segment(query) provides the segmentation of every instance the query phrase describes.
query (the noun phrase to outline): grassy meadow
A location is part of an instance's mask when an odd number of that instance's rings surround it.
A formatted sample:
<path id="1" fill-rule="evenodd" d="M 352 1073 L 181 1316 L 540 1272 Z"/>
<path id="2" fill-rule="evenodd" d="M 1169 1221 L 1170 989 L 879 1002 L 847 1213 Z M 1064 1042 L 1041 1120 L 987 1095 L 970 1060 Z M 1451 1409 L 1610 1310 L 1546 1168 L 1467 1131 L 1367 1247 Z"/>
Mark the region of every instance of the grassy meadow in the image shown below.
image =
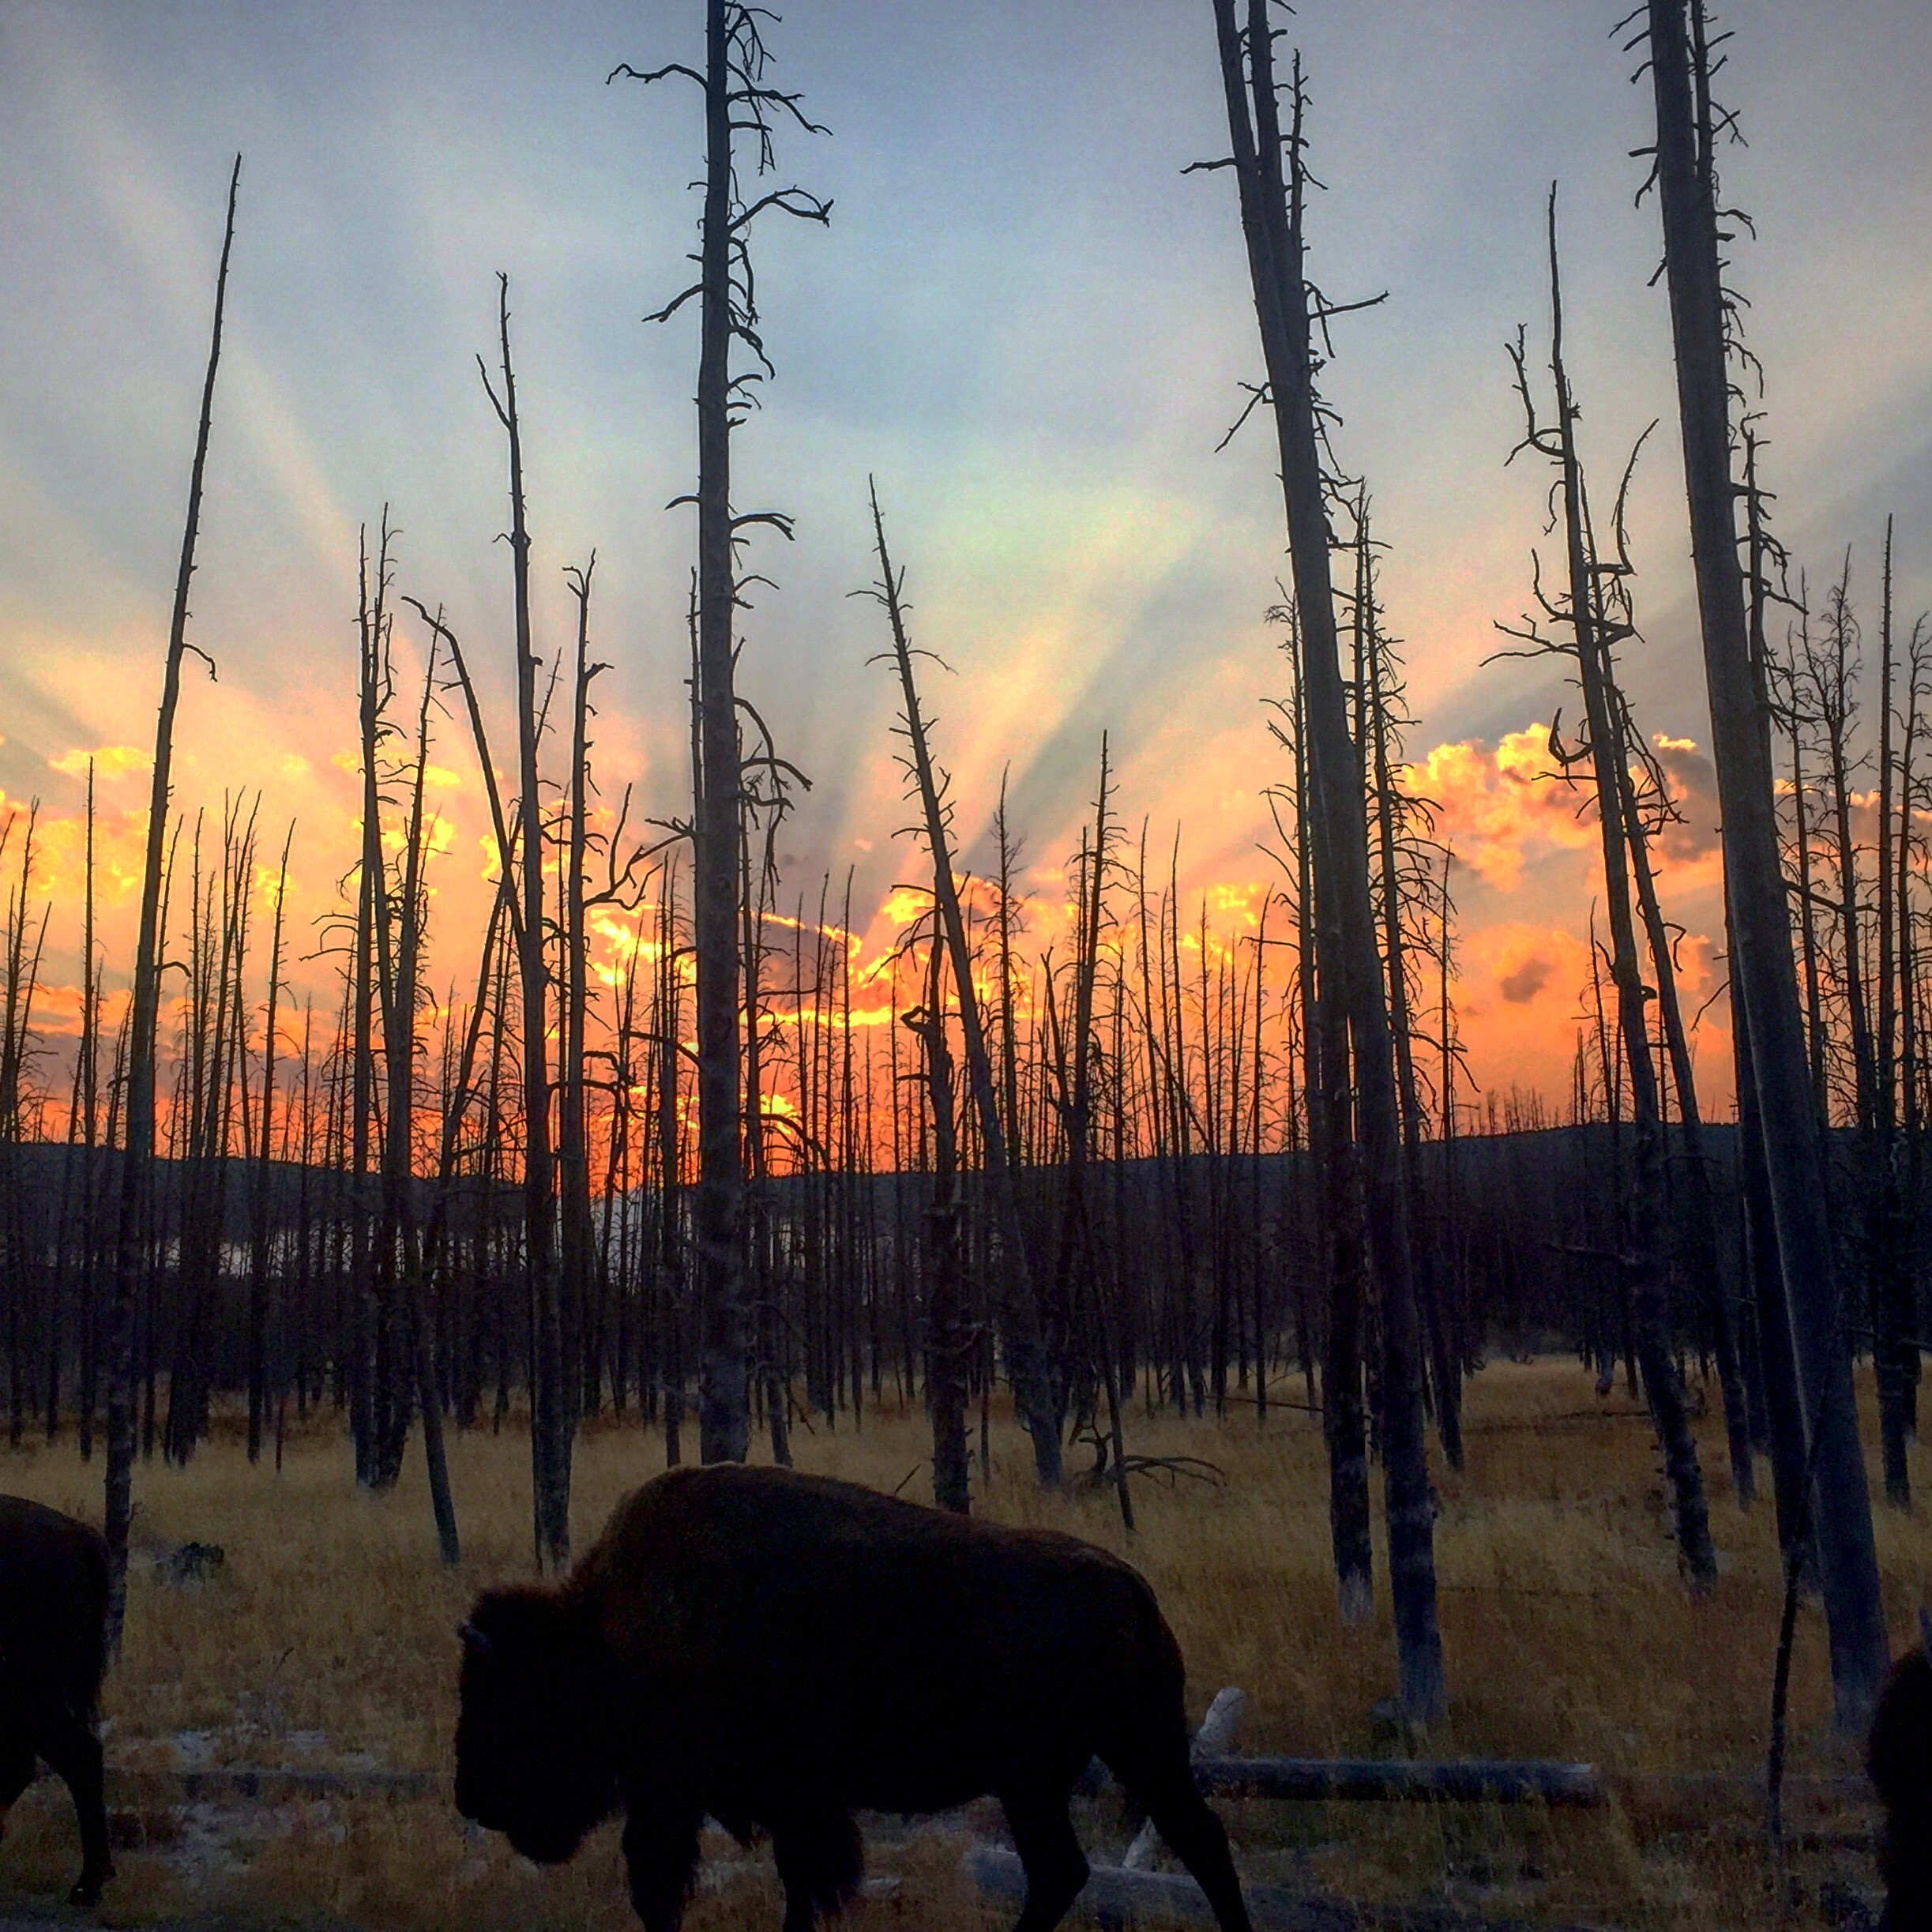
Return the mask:
<path id="1" fill-rule="evenodd" d="M 375 1932 L 615 1932 L 632 1924 L 611 1826 L 563 1870 L 540 1872 L 460 1823 L 449 1799 L 459 1621 L 478 1587 L 532 1572 L 528 1436 L 512 1430 L 452 1436 L 449 1454 L 465 1554 L 454 1572 L 440 1566 L 418 1450 L 394 1494 L 358 1493 L 345 1436 L 330 1417 L 290 1438 L 283 1470 L 247 1466 L 238 1423 L 227 1417 L 188 1468 L 140 1467 L 126 1646 L 103 1693 L 111 1802 L 127 1843 L 100 1916 L 116 1926 L 214 1914 L 229 1923 L 359 1926 Z M 1692 1774 L 1762 1772 L 1780 1580 L 1771 1505 L 1736 1509 L 1715 1415 L 1699 1425 L 1723 1567 L 1715 1596 L 1697 1602 L 1679 1584 L 1651 1429 L 1622 1389 L 1603 1402 L 1573 1362 L 1497 1363 L 1468 1385 L 1467 1471 L 1441 1472 L 1436 1554 L 1453 1711 L 1424 1747 L 1431 1756 L 1562 1757 L 1603 1766 L 1616 1796 L 1600 1810 L 1223 1803 L 1245 1873 L 1378 1906 L 1445 1903 L 1521 1921 L 1659 1928 L 1767 1927 L 1780 1920 L 1761 1841 L 1761 1805 L 1740 1785 L 1701 1784 Z M 1220 1685 L 1240 1685 L 1250 1699 L 1238 1749 L 1265 1753 L 1383 1755 L 1396 1750 L 1374 1712 L 1394 1679 L 1384 1577 L 1372 1626 L 1344 1628 L 1333 1611 L 1321 1439 L 1306 1413 L 1246 1409 L 1221 1424 L 1133 1417 L 1131 1451 L 1209 1458 L 1227 1483 L 1138 1482 L 1137 1533 L 1124 1533 L 1111 1492 L 1040 1493 L 1017 1431 L 996 1416 L 990 1480 L 975 1479 L 975 1509 L 1001 1520 L 1061 1525 L 1124 1554 L 1149 1576 L 1183 1646 L 1197 1715 Z M 1821 1885 L 1872 1884 L 1862 1800 L 1814 1781 L 1855 1772 L 1858 1752 L 1830 1736 L 1821 1616 L 1808 1607 L 1801 1618 L 1793 1691 L 1795 1797 L 1786 1908 L 1813 1924 Z M 874 1890 L 854 1911 L 859 1924 L 968 1929 L 1008 1922 L 1009 1908 L 981 1903 L 959 1875 L 968 1832 L 999 1829 L 990 1806 L 942 1830 L 883 1827 L 873 1847 Z M 220 1765 L 430 1771 L 428 1795 L 182 1804 L 166 1773 Z M 928 1492 L 923 1419 L 886 1409 L 837 1430 L 794 1432 L 799 1466 L 923 1498 Z M 77 1860 L 66 1791 L 43 1779 L 15 1810 L 0 1857 L 0 1915 L 52 1910 Z M 663 1466 L 662 1437 L 607 1421 L 581 1439 L 575 1465 L 574 1547 L 586 1547 L 618 1497 Z M 776 1926 L 780 1904 L 768 1859 L 716 1838 L 687 1923 L 699 1930 Z M 99 1521 L 100 1472 L 66 1441 L 6 1455 L 0 1486 Z M 1902 1646 L 1932 1572 L 1927 1517 L 1877 1510 L 1889 1620 Z M 142 1555 L 190 1540 L 220 1544 L 226 1562 L 205 1584 L 167 1583 Z M 1088 1851 L 1117 1858 L 1126 1836 L 1115 1804 L 1084 1808 Z M 1915 1484 L 1932 1485 L 1932 1453 L 1913 1449 Z"/>

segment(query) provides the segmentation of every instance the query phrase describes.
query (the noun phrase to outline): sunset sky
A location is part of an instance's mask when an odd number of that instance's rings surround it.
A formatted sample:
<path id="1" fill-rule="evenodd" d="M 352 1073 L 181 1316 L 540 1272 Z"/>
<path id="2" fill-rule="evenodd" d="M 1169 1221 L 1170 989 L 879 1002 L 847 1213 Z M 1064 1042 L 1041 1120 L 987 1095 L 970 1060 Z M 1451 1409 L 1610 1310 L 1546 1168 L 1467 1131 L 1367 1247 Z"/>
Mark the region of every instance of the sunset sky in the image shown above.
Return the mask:
<path id="1" fill-rule="evenodd" d="M 246 156 L 192 637 L 217 660 L 219 681 L 190 678 L 182 706 L 178 802 L 219 811 L 224 787 L 261 787 L 265 843 L 296 819 L 295 913 L 303 952 L 351 859 L 356 532 L 387 502 L 400 527 L 397 588 L 447 607 L 508 756 L 511 654 L 501 433 L 479 389 L 499 269 L 510 276 L 528 466 L 542 648 L 567 641 L 564 568 L 596 549 L 599 772 L 608 798 L 634 782 L 645 810 L 678 810 L 686 786 L 684 603 L 693 536 L 690 513 L 663 506 L 691 486 L 696 313 L 641 321 L 688 279 L 702 154 L 694 91 L 604 84 L 618 62 L 701 57 L 698 3 L 97 6 L 15 1 L 0 17 L 0 793 L 43 801 L 51 878 L 64 887 L 87 753 L 101 751 L 108 862 L 126 868 L 145 809 L 155 706 L 230 164 Z M 776 185 L 801 182 L 836 202 L 829 229 L 770 220 L 756 244 L 765 336 L 779 370 L 763 412 L 736 439 L 738 507 L 794 513 L 798 539 L 759 551 L 740 685 L 814 782 L 784 856 L 791 890 L 856 866 L 855 905 L 878 908 L 911 868 L 864 494 L 875 473 L 921 641 L 943 655 L 930 690 L 968 858 L 1008 765 L 1014 818 L 1048 897 L 1091 790 L 1103 729 L 1119 762 L 1121 810 L 1164 848 L 1178 822 L 1190 891 L 1216 890 L 1224 919 L 1255 904 L 1272 869 L 1261 788 L 1282 775 L 1261 701 L 1287 681 L 1264 618 L 1286 570 L 1267 425 L 1214 453 L 1260 363 L 1231 179 L 1182 175 L 1227 145 L 1208 0 L 803 0 L 771 32 L 778 77 L 833 130 L 783 136 Z M 1555 677 L 1520 663 L 1483 666 L 1527 593 L 1546 477 L 1504 460 L 1520 432 L 1503 345 L 1520 320 L 1546 336 L 1543 200 L 1561 180 L 1573 373 L 1600 494 L 1638 433 L 1663 417 L 1639 470 L 1630 524 L 1644 641 L 1626 680 L 1686 802 L 1663 889 L 1685 945 L 1693 1006 L 1722 977 L 1722 949 L 1701 659 L 1696 650 L 1655 205 L 1635 207 L 1648 89 L 1611 32 L 1622 5 L 1306 3 L 1291 23 L 1314 87 L 1313 273 L 1333 298 L 1389 291 L 1382 306 L 1340 324 L 1324 384 L 1344 460 L 1366 475 L 1389 545 L 1382 592 L 1406 644 L 1418 783 L 1441 807 L 1460 866 L 1464 1025 L 1473 1073 L 1561 1096 L 1587 975 L 1594 826 L 1540 774 Z M 1725 157 L 1726 190 L 1757 221 L 1734 276 L 1766 371 L 1765 427 L 1780 528 L 1815 581 L 1851 547 L 1874 658 L 1877 549 L 1888 512 L 1898 517 L 1899 601 L 1906 621 L 1932 600 L 1932 17 L 1922 6 L 1738 6 L 1722 92 L 1751 145 Z M 464 739 L 446 724 L 437 752 L 450 849 L 440 861 L 438 978 L 471 971 L 486 817 Z M 1718 1111 L 1731 1088 L 1721 1003 L 1705 1019 L 1699 1058 Z M 63 892 L 49 930 L 50 977 L 75 976 L 78 904 Z M 109 966 L 124 972 L 124 884 Z"/>

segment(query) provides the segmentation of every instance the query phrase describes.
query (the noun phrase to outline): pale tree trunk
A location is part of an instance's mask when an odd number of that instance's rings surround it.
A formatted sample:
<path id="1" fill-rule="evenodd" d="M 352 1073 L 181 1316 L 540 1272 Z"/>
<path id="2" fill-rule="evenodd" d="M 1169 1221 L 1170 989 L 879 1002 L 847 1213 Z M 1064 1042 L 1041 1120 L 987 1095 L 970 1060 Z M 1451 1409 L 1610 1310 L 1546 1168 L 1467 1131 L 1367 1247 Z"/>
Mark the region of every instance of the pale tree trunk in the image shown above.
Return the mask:
<path id="1" fill-rule="evenodd" d="M 1232 0 L 1214 0 L 1223 81 L 1251 274 L 1276 430 L 1302 645 L 1301 663 L 1308 728 L 1317 900 L 1323 919 L 1333 918 L 1339 942 L 1333 976 L 1323 956 L 1324 998 L 1332 983 L 1348 1019 L 1370 1265 L 1381 1314 L 1385 1508 L 1403 1708 L 1414 1722 L 1432 1722 L 1446 1701 L 1434 1565 L 1434 1513 L 1423 1427 L 1420 1339 L 1404 1185 L 1394 1068 L 1369 889 L 1366 820 L 1338 660 L 1326 500 L 1317 441 L 1310 299 L 1304 270 L 1299 73 L 1295 77 L 1295 133 L 1284 145 L 1279 123 L 1267 0 L 1250 0 L 1244 47 Z M 1289 179 L 1283 178 L 1284 145 L 1289 147 Z"/>
<path id="2" fill-rule="evenodd" d="M 1818 1550 L 1839 1723 L 1861 1728 L 1889 1662 L 1870 1506 L 1825 1208 L 1824 1156 L 1809 1085 L 1775 815 L 1772 775 L 1751 674 L 1735 519 L 1718 215 L 1701 0 L 1648 0 L 1648 50 L 1656 109 L 1656 153 L 1693 554 L 1735 938 L 1731 976 L 1750 1039 L 1765 1156 L 1814 1471 Z"/>

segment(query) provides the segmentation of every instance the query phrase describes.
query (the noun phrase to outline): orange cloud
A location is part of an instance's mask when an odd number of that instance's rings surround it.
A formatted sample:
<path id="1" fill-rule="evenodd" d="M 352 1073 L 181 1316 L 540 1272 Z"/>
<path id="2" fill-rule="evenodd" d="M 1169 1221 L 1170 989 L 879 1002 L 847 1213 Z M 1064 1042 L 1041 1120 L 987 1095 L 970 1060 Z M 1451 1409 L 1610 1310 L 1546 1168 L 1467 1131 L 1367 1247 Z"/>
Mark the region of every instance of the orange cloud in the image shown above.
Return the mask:
<path id="1" fill-rule="evenodd" d="M 107 781 L 135 773 L 145 774 L 152 769 L 152 752 L 126 745 L 107 745 L 91 751 L 77 747 L 48 761 L 50 769 L 63 775 L 85 778 L 91 761 L 98 781 Z"/>
<path id="2" fill-rule="evenodd" d="M 1535 723 L 1505 735 L 1493 748 L 1475 740 L 1438 745 L 1405 769 L 1401 781 L 1408 791 L 1435 803 L 1438 832 L 1487 885 L 1502 893 L 1520 886 L 1525 861 L 1544 850 L 1578 850 L 1594 844 L 1597 835 L 1587 795 L 1564 783 L 1547 750 L 1547 727 Z"/>

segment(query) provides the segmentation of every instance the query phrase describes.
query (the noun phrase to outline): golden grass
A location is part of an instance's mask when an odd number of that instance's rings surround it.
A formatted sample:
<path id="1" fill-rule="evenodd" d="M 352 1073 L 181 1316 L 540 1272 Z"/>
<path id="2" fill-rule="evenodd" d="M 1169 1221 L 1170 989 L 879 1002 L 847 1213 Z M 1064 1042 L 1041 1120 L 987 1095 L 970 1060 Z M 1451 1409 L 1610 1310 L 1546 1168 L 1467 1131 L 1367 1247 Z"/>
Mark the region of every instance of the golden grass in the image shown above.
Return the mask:
<path id="1" fill-rule="evenodd" d="M 356 1491 L 345 1441 L 331 1420 L 291 1438 L 283 1472 L 249 1468 L 230 1419 L 187 1470 L 139 1469 L 135 1543 L 220 1543 L 227 1560 L 211 1584 L 173 1588 L 135 1566 L 125 1653 L 105 1692 L 109 1755 L 126 1793 L 154 1788 L 134 1773 L 188 1762 L 430 1768 L 439 1780 L 430 1798 L 170 1810 L 144 1799 L 149 1845 L 124 1852 L 103 1916 L 129 1926 L 188 1911 L 351 1923 L 381 1932 L 618 1932 L 631 1923 L 611 1829 L 562 1871 L 539 1872 L 460 1826 L 448 1800 L 458 1619 L 481 1584 L 531 1573 L 527 1435 L 453 1436 L 449 1453 L 466 1556 L 454 1573 L 440 1568 L 419 1460 L 388 1498 Z M 1715 1597 L 1696 1603 L 1679 1586 L 1652 1433 L 1641 1419 L 1574 1419 L 1598 1408 L 1588 1375 L 1569 1363 L 1494 1365 L 1470 1385 L 1468 1470 L 1438 1477 L 1438 1575 L 1453 1706 L 1431 1753 L 1588 1758 L 1613 1772 L 1750 1772 L 1762 1766 L 1780 1581 L 1771 1507 L 1736 1510 L 1715 1418 L 1701 1426 L 1722 1570 Z M 1334 1614 L 1321 1438 L 1306 1415 L 1276 1410 L 1261 1431 L 1250 1410 L 1222 1425 L 1132 1418 L 1134 1451 L 1208 1456 L 1228 1474 L 1227 1487 L 1137 1485 L 1138 1534 L 1126 1537 L 1111 1493 L 1041 1494 L 1011 1423 L 996 1426 L 994 1473 L 975 1506 L 1002 1520 L 1060 1524 L 1125 1554 L 1148 1575 L 1184 1647 L 1196 1710 L 1224 1682 L 1250 1693 L 1242 1750 L 1329 1755 L 1385 1751 L 1370 1713 L 1393 1682 L 1385 1586 L 1372 1626 L 1344 1629 Z M 1632 1802 L 1592 1811 L 1245 1803 L 1223 1807 L 1251 1875 L 1321 1884 L 1362 1901 L 1449 1896 L 1524 1916 L 1673 1929 L 1773 1922 L 1754 1808 L 1742 1799 L 1683 1816 Z M 1005 1922 L 960 1883 L 961 1840 L 927 1835 L 876 1847 L 872 1868 L 901 1882 L 860 1908 L 866 1924 L 969 1928 Z M 884 1412 L 836 1432 L 795 1433 L 800 1466 L 919 1496 L 927 1493 L 923 1421 Z M 53 1891 L 71 1876 L 74 1840 L 64 1794 L 43 1782 L 18 1809 L 0 1863 L 0 1900 Z M 661 1438 L 631 1426 L 592 1428 L 577 1448 L 573 1535 L 586 1546 L 620 1494 L 662 1467 Z M 1856 1756 L 1831 1739 L 1821 1618 L 1802 1617 L 1793 1695 L 1795 1770 L 1844 1772 Z M 1903 1645 L 1932 1567 L 1926 1518 L 1880 1509 L 1877 1528 L 1889 1622 Z M 694 1932 L 777 1923 L 769 1866 L 717 1840 L 724 1882 L 693 1902 Z M 100 1475 L 65 1444 L 9 1457 L 4 1486 L 98 1520 Z M 1862 1851 L 1811 1846 L 1793 1864 L 1804 1889 L 1832 1876 L 1870 1882 Z M 1091 1847 L 1117 1854 L 1120 1821 L 1104 1803 L 1082 1819 Z M 1914 1483 L 1932 1485 L 1932 1455 L 1914 1449 Z M 1821 1821 L 1838 1832 L 1864 1822 L 1857 1812 Z"/>

